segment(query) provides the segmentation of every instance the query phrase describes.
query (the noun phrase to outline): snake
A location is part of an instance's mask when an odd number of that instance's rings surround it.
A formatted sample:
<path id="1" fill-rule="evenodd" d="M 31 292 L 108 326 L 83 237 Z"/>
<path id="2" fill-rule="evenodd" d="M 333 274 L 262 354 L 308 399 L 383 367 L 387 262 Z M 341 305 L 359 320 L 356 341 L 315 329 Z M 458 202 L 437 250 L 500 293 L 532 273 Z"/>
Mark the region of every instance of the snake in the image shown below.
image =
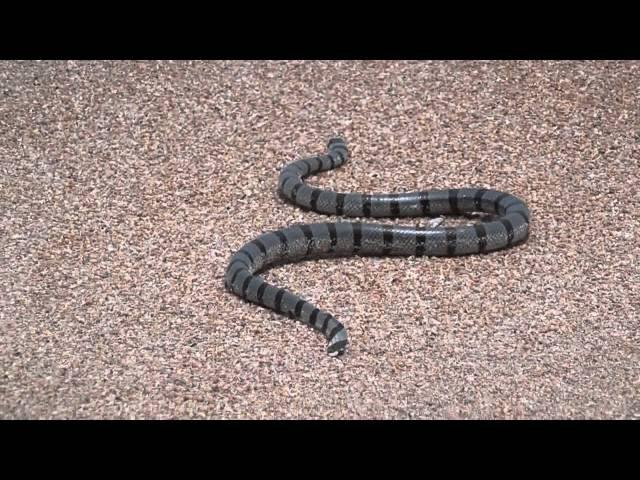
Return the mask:
<path id="1" fill-rule="evenodd" d="M 488 253 L 524 243 L 528 239 L 531 214 L 526 202 L 513 195 L 493 189 L 473 188 L 432 189 L 407 193 L 341 193 L 328 189 L 316 188 L 305 183 L 305 177 L 343 166 L 351 158 L 345 138 L 335 136 L 329 139 L 325 153 L 296 160 L 283 166 L 278 181 L 278 192 L 280 197 L 304 210 L 341 217 L 380 218 L 463 216 L 485 215 L 480 220 L 466 225 L 435 227 L 340 221 L 332 223 L 315 223 L 295 224 L 278 230 L 265 232 L 244 245 L 231 256 L 224 275 L 224 288 L 249 303 L 256 304 L 303 323 L 320 332 L 327 340 L 327 354 L 333 357 L 344 354 L 349 344 L 347 329 L 333 315 L 292 292 L 268 283 L 258 274 L 271 266 L 313 259 L 358 256 L 416 256 L 457 256 Z"/>

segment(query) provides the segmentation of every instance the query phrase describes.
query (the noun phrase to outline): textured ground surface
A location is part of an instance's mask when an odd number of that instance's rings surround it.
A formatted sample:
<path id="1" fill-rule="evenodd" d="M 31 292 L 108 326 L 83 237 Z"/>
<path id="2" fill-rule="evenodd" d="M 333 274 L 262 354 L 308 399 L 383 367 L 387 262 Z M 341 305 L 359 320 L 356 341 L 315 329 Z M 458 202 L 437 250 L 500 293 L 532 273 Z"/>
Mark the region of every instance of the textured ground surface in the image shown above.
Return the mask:
<path id="1" fill-rule="evenodd" d="M 640 62 L 324 62 L 72 63 L 2 62 L 0 70 L 0 418 L 640 418 L 640 230 Z M 225 293 L 222 276 L 230 253 L 259 233 L 291 223 L 331 219 L 284 203 L 274 193 L 280 167 L 299 156 L 320 153 L 333 133 L 345 135 L 353 152 L 350 164 L 309 181 L 343 191 L 396 192 L 436 187 L 484 186 L 511 192 L 527 201 L 534 215 L 531 237 L 526 245 L 490 255 L 448 259 L 345 259 L 284 266 L 267 272 L 268 278 L 334 313 L 350 330 L 351 352 L 337 360 L 325 355 L 325 341 L 310 329 Z"/>

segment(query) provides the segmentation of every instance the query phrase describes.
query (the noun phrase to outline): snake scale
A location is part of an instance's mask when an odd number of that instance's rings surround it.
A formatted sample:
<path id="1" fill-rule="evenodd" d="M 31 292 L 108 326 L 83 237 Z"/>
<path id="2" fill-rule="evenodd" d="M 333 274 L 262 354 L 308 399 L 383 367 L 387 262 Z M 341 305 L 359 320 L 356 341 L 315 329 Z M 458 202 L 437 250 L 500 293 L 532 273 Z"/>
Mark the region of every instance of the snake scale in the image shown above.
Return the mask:
<path id="1" fill-rule="evenodd" d="M 281 171 L 278 186 L 280 196 L 302 208 L 320 213 L 348 217 L 417 217 L 470 214 L 476 212 L 491 214 L 490 220 L 464 226 L 434 228 L 351 222 L 301 224 L 263 234 L 243 246 L 230 259 L 225 275 L 225 288 L 243 299 L 296 319 L 321 332 L 328 340 L 327 353 L 332 356 L 343 354 L 348 344 L 347 330 L 336 318 L 295 294 L 267 283 L 257 273 L 269 266 L 315 258 L 354 256 L 454 256 L 495 251 L 525 242 L 529 235 L 530 212 L 526 204 L 516 196 L 491 189 L 478 188 L 436 189 L 410 193 L 370 194 L 337 192 L 315 188 L 304 183 L 304 177 L 339 167 L 349 159 L 349 151 L 343 138 L 332 138 L 328 143 L 326 154 L 301 159 L 288 164 Z"/>

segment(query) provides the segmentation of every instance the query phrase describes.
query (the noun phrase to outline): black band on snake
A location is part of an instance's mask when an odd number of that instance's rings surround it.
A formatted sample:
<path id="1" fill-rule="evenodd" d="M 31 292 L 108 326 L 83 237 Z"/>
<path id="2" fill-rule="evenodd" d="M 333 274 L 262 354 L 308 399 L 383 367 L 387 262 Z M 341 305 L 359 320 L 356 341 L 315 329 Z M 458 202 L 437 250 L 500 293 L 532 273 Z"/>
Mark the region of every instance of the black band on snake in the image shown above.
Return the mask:
<path id="1" fill-rule="evenodd" d="M 339 137 L 329 140 L 327 154 L 297 160 L 283 167 L 277 186 L 281 196 L 300 207 L 325 214 L 349 217 L 418 217 L 467 214 L 482 212 L 495 215 L 496 219 L 467 226 L 435 228 L 343 222 L 296 225 L 263 234 L 245 245 L 231 257 L 225 276 L 225 287 L 239 297 L 300 321 L 321 332 L 328 341 L 327 351 L 331 355 L 338 355 L 344 352 L 348 344 L 347 332 L 342 323 L 330 314 L 291 292 L 269 284 L 256 274 L 269 266 L 315 258 L 354 256 L 453 256 L 496 251 L 526 241 L 529 233 L 530 213 L 525 203 L 513 195 L 490 189 L 465 188 L 434 190 L 397 194 L 339 193 L 307 186 L 302 179 L 312 174 L 339 167 L 347 161 L 349 154 L 345 141 Z"/>

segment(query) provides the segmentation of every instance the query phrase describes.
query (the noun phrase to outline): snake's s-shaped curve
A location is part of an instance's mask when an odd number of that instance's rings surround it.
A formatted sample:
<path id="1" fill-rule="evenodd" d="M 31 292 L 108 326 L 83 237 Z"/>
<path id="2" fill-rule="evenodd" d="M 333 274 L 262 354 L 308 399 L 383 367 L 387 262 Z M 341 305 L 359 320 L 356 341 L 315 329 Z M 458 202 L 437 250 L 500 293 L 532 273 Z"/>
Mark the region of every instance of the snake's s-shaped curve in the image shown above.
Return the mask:
<path id="1" fill-rule="evenodd" d="M 338 193 L 309 186 L 302 181 L 306 176 L 339 167 L 347 161 L 349 154 L 345 141 L 339 137 L 329 140 L 327 154 L 298 160 L 285 166 L 280 175 L 278 186 L 280 195 L 297 205 L 320 213 L 351 217 L 412 217 L 465 214 L 475 212 L 484 212 L 499 216 L 496 220 L 468 226 L 433 228 L 344 222 L 295 225 L 279 230 L 265 233 L 245 245 L 231 257 L 225 276 L 225 287 L 239 297 L 301 321 L 321 332 L 328 341 L 327 351 L 331 356 L 343 353 L 348 345 L 347 332 L 342 324 L 331 315 L 292 293 L 269 284 L 256 274 L 265 268 L 274 264 L 295 262 L 307 259 L 358 255 L 363 256 L 453 256 L 495 251 L 526 241 L 529 231 L 530 213 L 525 203 L 513 195 L 490 189 L 467 188 L 436 190 L 397 194 Z"/>

